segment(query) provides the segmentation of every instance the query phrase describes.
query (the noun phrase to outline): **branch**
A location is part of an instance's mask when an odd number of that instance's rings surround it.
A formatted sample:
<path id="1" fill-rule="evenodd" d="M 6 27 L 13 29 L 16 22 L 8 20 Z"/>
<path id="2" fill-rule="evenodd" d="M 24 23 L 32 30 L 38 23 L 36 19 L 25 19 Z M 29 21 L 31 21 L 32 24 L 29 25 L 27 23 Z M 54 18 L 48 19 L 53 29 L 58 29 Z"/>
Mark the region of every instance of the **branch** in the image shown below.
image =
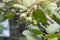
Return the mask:
<path id="1" fill-rule="evenodd" d="M 45 14 L 48 20 L 52 23 L 53 23 L 60 25 L 55 21 L 54 21 L 46 12 Z"/>

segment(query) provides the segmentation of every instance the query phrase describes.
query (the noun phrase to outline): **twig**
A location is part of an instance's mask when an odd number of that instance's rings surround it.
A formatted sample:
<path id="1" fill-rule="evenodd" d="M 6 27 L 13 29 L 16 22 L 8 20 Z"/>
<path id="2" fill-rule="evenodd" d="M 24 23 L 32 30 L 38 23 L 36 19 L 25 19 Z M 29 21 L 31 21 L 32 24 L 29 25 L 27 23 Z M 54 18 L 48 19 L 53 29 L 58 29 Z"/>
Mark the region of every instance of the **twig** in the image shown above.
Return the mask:
<path id="1" fill-rule="evenodd" d="M 47 28 L 41 24 L 43 23 L 40 23 L 41 27 L 45 29 Z"/>
<path id="2" fill-rule="evenodd" d="M 48 19 L 47 23 L 50 25 L 51 23 Z"/>
<path id="3" fill-rule="evenodd" d="M 50 21 L 50 22 L 60 25 L 56 22 L 50 17 L 49 16 L 46 12 L 45 14 L 46 16 L 49 21 Z"/>

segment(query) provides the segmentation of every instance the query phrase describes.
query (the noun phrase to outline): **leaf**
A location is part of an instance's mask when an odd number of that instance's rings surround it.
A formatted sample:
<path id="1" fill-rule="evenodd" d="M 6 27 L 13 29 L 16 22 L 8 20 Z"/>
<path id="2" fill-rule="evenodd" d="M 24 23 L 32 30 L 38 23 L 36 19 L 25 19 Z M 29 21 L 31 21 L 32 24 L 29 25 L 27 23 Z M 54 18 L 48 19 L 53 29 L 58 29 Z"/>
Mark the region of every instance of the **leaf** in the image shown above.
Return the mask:
<path id="1" fill-rule="evenodd" d="M 31 29 L 30 31 L 36 34 L 41 34 L 44 33 L 39 30 L 35 29 Z"/>
<path id="2" fill-rule="evenodd" d="M 13 0 L 3 0 L 3 2 L 8 2 Z"/>
<path id="3" fill-rule="evenodd" d="M 56 24 L 49 24 L 51 25 L 47 26 L 46 31 L 48 33 L 54 33 L 58 31 L 60 27 L 60 25 Z"/>
<path id="4" fill-rule="evenodd" d="M 12 12 L 6 11 L 3 16 L 5 16 L 3 18 L 5 19 L 9 19 L 15 16 L 14 15 Z"/>
<path id="5" fill-rule="evenodd" d="M 26 7 L 30 7 L 33 3 L 35 3 L 36 0 L 23 0 L 23 5 L 28 6 Z"/>
<path id="6" fill-rule="evenodd" d="M 52 13 L 59 19 L 60 19 L 60 14 L 56 12 Z"/>
<path id="7" fill-rule="evenodd" d="M 30 36 L 25 37 L 29 40 L 37 40 L 35 38 L 31 36 Z"/>
<path id="8" fill-rule="evenodd" d="M 35 29 L 39 30 L 38 26 L 33 26 L 35 25 L 31 24 L 30 25 L 29 24 L 27 28 L 30 29 L 28 30 Z"/>
<path id="9" fill-rule="evenodd" d="M 49 3 L 48 8 L 49 10 L 54 11 L 57 9 L 57 4 L 55 3 Z"/>
<path id="10" fill-rule="evenodd" d="M 48 40 L 58 40 L 58 38 L 56 37 L 54 38 L 48 38 Z"/>
<path id="11" fill-rule="evenodd" d="M 6 7 L 5 6 L 5 4 L 0 2 L 0 8 Z"/>
<path id="12" fill-rule="evenodd" d="M 3 25 L 0 25 L 0 34 L 2 34 L 2 31 Z"/>
<path id="13" fill-rule="evenodd" d="M 36 40 L 35 36 L 34 38 L 32 33 L 33 32 L 31 32 L 28 30 L 24 30 L 23 32 L 23 36 L 24 34 L 28 40 Z"/>
<path id="14" fill-rule="evenodd" d="M 58 38 L 54 38 L 51 40 L 58 40 Z"/>
<path id="15" fill-rule="evenodd" d="M 19 4 L 13 4 L 13 7 L 17 7 L 23 9 L 23 10 L 27 10 L 28 8 L 26 6 Z"/>
<path id="16" fill-rule="evenodd" d="M 58 34 L 49 34 L 43 37 L 48 38 L 53 38 L 58 37 L 56 38 L 60 39 L 60 35 Z"/>
<path id="17" fill-rule="evenodd" d="M 10 7 L 14 7 L 13 6 L 14 3 L 11 1 L 10 1 L 6 4 Z"/>
<path id="18" fill-rule="evenodd" d="M 23 35 L 27 36 L 31 36 L 32 34 L 33 33 L 28 30 L 24 30 L 23 33 Z"/>
<path id="19" fill-rule="evenodd" d="M 41 9 L 37 9 L 33 11 L 32 15 L 38 22 L 45 23 L 47 22 L 47 19 L 45 15 L 43 10 Z"/>
<path id="20" fill-rule="evenodd" d="M 0 25 L 0 28 L 3 28 L 3 25 Z"/>
<path id="21" fill-rule="evenodd" d="M 31 24 L 29 25 L 28 26 L 29 31 L 31 31 L 33 33 L 38 34 L 42 34 L 43 32 L 39 30 L 38 26 L 35 26 Z"/>

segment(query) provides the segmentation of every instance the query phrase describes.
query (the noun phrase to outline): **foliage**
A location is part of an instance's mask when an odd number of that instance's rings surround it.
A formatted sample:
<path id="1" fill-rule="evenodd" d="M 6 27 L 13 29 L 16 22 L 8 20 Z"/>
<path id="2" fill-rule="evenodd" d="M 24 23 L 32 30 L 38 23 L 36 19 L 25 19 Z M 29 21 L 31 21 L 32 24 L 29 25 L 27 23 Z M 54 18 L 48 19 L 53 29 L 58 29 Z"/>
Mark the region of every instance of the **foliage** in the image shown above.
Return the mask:
<path id="1" fill-rule="evenodd" d="M 0 22 L 7 20 L 5 19 L 10 19 L 14 17 L 15 16 L 16 16 L 20 19 L 16 20 L 17 23 L 16 26 L 19 22 L 20 24 L 18 25 L 24 24 L 24 25 L 19 27 L 23 28 L 23 31 L 21 32 L 23 36 L 24 35 L 27 39 L 28 40 L 46 40 L 44 39 L 51 40 L 59 40 L 60 38 L 59 30 L 60 32 L 59 28 L 60 30 L 60 24 L 59 26 L 60 22 L 58 22 L 60 19 L 60 9 L 59 11 L 58 6 L 56 2 L 59 2 L 56 0 L 4 0 L 0 2 Z M 24 21 L 26 23 L 21 23 Z M 0 24 L 0 29 L 2 27 Z"/>

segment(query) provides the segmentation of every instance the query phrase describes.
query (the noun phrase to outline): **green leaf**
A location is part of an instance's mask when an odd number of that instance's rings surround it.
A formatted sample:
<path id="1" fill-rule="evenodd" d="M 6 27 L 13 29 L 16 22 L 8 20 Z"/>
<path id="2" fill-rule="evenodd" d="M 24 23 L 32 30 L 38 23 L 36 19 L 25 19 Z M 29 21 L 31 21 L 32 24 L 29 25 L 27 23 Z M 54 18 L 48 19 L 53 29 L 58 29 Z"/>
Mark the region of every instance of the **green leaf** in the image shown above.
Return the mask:
<path id="1" fill-rule="evenodd" d="M 29 25 L 27 26 L 29 27 L 27 27 L 29 31 L 31 31 L 33 33 L 38 35 L 44 33 L 37 27 L 39 26 L 35 26 L 31 24 Z"/>
<path id="2" fill-rule="evenodd" d="M 21 8 L 21 9 L 25 10 L 29 9 L 25 6 L 20 4 L 13 4 L 13 7 Z"/>
<path id="3" fill-rule="evenodd" d="M 38 22 L 45 23 L 47 22 L 47 19 L 45 15 L 43 10 L 41 9 L 37 9 L 33 11 L 32 15 Z"/>
<path id="4" fill-rule="evenodd" d="M 24 34 L 28 40 L 35 40 L 37 39 L 33 36 L 32 32 L 31 32 L 28 30 L 24 30 L 23 32 L 23 36 Z"/>
<path id="5" fill-rule="evenodd" d="M 4 17 L 2 18 L 7 19 L 9 19 L 15 16 L 14 15 L 12 12 L 7 11 L 4 13 Z"/>
<path id="6" fill-rule="evenodd" d="M 52 40 L 58 40 L 58 38 L 56 37 L 54 38 L 50 39 Z"/>
<path id="7" fill-rule="evenodd" d="M 33 3 L 35 3 L 36 0 L 21 0 L 23 1 L 23 5 L 28 6 L 26 7 L 30 7 Z"/>
<path id="8" fill-rule="evenodd" d="M 0 25 L 0 28 L 3 28 L 3 25 Z"/>
<path id="9" fill-rule="evenodd" d="M 48 9 L 52 11 L 55 11 L 57 8 L 57 4 L 53 2 L 54 3 L 50 3 L 48 6 Z"/>
<path id="10" fill-rule="evenodd" d="M 31 24 L 30 25 L 29 24 L 27 28 L 30 29 L 28 30 L 35 29 L 39 30 L 38 26 L 33 26 L 35 25 Z"/>
<path id="11" fill-rule="evenodd" d="M 56 38 L 60 39 L 60 35 L 58 34 L 49 34 L 44 37 L 46 38 L 53 38 L 58 37 Z"/>
<path id="12" fill-rule="evenodd" d="M 2 32 L 3 25 L 0 25 L 0 34 L 2 34 L 3 30 Z"/>
<path id="13" fill-rule="evenodd" d="M 54 33 L 58 31 L 60 27 L 60 25 L 59 25 L 55 23 L 54 24 L 50 24 L 48 27 L 47 25 L 46 32 L 52 34 L 50 33 Z M 52 30 L 52 31 L 51 32 L 51 30 Z"/>
<path id="14" fill-rule="evenodd" d="M 37 40 L 32 36 L 27 36 L 25 37 L 29 40 Z"/>
<path id="15" fill-rule="evenodd" d="M 6 7 L 5 6 L 5 4 L 0 2 L 0 8 Z"/>
<path id="16" fill-rule="evenodd" d="M 10 0 L 3 0 L 3 2 L 8 2 L 12 0 Z"/>
<path id="17" fill-rule="evenodd" d="M 56 12 L 52 13 L 59 19 L 60 19 L 60 14 Z"/>
<path id="18" fill-rule="evenodd" d="M 8 1 L 10 2 L 6 3 L 9 7 L 13 7 L 13 3 L 14 4 L 12 1 Z"/>
<path id="19" fill-rule="evenodd" d="M 36 34 L 41 34 L 44 33 L 39 30 L 35 29 L 31 29 L 30 31 Z"/>

